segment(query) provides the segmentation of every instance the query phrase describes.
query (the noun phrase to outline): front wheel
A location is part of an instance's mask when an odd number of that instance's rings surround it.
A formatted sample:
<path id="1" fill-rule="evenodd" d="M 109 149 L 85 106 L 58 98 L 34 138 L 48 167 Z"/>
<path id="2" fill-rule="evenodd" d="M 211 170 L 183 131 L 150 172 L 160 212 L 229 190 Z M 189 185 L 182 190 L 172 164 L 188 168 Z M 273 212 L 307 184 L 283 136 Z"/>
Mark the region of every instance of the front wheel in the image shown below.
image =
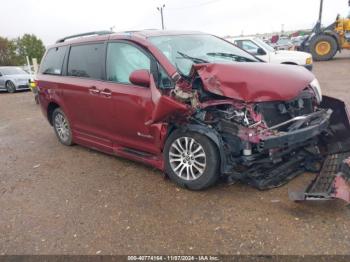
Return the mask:
<path id="1" fill-rule="evenodd" d="M 14 93 L 16 92 L 16 88 L 13 82 L 9 81 L 7 82 L 6 83 L 6 88 L 8 93 Z"/>
<path id="2" fill-rule="evenodd" d="M 336 40 L 332 36 L 323 34 L 316 36 L 311 40 L 310 45 L 310 51 L 315 61 L 324 61 L 332 59 L 335 55 L 337 51 L 337 44 Z"/>
<path id="3" fill-rule="evenodd" d="M 210 187 L 216 182 L 219 177 L 219 157 L 216 145 L 207 137 L 201 134 L 194 132 L 185 132 L 181 130 L 175 130 L 169 137 L 165 145 L 164 150 L 165 170 L 171 180 L 182 187 L 185 187 L 192 190 L 201 190 Z"/>

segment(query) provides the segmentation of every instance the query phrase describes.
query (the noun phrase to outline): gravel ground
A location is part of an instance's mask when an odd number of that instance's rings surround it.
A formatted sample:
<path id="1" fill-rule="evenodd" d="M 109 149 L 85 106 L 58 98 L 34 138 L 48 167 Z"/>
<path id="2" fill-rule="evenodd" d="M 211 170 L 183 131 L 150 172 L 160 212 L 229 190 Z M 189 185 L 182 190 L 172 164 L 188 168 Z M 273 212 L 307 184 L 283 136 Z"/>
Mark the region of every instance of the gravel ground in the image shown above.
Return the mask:
<path id="1" fill-rule="evenodd" d="M 78 146 L 68 147 L 59 144 L 52 129 L 42 115 L 30 92 L 23 92 L 14 94 L 0 93 L 0 254 L 204 254 L 350 254 L 350 209 L 341 201 L 295 203 L 288 200 L 288 189 L 303 186 L 313 178 L 313 174 L 304 174 L 282 187 L 268 191 L 261 192 L 245 185 L 237 184 L 230 186 L 222 184 L 203 192 L 192 192 L 181 189 L 162 177 L 161 173 L 141 164 L 107 155 Z M 314 70 L 323 87 L 324 93 L 341 98 L 350 103 L 349 89 L 350 85 L 350 52 L 345 52 L 332 61 L 316 63 Z"/>

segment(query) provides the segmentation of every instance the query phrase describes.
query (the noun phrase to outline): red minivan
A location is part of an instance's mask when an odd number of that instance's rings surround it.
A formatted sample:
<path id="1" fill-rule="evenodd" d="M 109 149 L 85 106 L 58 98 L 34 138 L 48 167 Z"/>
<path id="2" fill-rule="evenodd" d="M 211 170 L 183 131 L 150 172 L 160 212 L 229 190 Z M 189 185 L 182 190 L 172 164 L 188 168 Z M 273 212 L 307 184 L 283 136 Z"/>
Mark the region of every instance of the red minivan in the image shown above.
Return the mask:
<path id="1" fill-rule="evenodd" d="M 72 36 L 58 40 L 56 44 L 48 48 L 41 65 L 37 80 L 41 109 L 54 129 L 59 141 L 65 145 L 80 144 L 97 150 L 149 164 L 163 171 L 179 185 L 194 190 L 204 189 L 212 185 L 221 177 L 245 182 L 260 189 L 266 189 L 280 185 L 306 170 L 316 171 L 317 164 L 322 163 L 328 154 L 349 151 L 349 124 L 346 108 L 343 102 L 334 98 L 322 96 L 320 86 L 313 74 L 301 66 L 275 65 L 265 63 L 231 43 L 212 35 L 198 32 L 146 30 L 120 33 L 95 32 Z M 339 140 L 344 145 L 340 151 Z"/>

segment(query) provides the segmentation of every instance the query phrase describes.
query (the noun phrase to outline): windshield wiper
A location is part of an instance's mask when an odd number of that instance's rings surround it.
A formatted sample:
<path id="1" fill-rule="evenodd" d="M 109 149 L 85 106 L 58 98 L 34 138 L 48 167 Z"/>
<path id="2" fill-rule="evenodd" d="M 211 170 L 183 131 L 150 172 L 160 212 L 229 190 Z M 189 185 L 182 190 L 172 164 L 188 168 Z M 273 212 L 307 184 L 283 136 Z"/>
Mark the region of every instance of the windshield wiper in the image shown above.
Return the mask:
<path id="1" fill-rule="evenodd" d="M 209 62 L 203 59 L 190 56 L 179 51 L 177 53 L 179 54 L 184 58 L 191 60 L 195 63 L 209 63 Z"/>
<path id="2" fill-rule="evenodd" d="M 257 62 L 255 60 L 247 58 L 248 57 L 241 56 L 234 54 L 230 53 L 218 52 L 210 52 L 212 53 L 207 53 L 208 56 L 221 57 L 234 58 L 236 62 L 237 61 L 253 62 Z"/>

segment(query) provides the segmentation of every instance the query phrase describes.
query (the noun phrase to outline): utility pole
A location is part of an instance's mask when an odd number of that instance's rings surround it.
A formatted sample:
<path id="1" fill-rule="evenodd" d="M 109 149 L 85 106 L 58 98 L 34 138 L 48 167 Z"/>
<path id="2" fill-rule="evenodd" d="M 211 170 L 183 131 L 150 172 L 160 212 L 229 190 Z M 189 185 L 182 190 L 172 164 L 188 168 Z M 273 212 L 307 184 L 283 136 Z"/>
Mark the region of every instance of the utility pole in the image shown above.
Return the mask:
<path id="1" fill-rule="evenodd" d="M 165 4 L 161 5 L 163 6 L 157 7 L 158 12 L 159 11 L 160 11 L 161 17 L 162 30 L 164 30 L 164 24 L 163 11 L 164 7 L 165 9 Z"/>
<path id="2" fill-rule="evenodd" d="M 320 24 L 322 20 L 323 6 L 323 0 L 320 0 L 319 16 L 318 20 L 319 22 Z M 349 3 L 350 5 L 350 2 Z"/>
<path id="3" fill-rule="evenodd" d="M 318 20 L 316 24 L 314 29 L 315 33 L 319 33 L 321 30 L 322 19 L 323 7 L 323 0 L 320 0 L 320 2 L 319 15 Z"/>

